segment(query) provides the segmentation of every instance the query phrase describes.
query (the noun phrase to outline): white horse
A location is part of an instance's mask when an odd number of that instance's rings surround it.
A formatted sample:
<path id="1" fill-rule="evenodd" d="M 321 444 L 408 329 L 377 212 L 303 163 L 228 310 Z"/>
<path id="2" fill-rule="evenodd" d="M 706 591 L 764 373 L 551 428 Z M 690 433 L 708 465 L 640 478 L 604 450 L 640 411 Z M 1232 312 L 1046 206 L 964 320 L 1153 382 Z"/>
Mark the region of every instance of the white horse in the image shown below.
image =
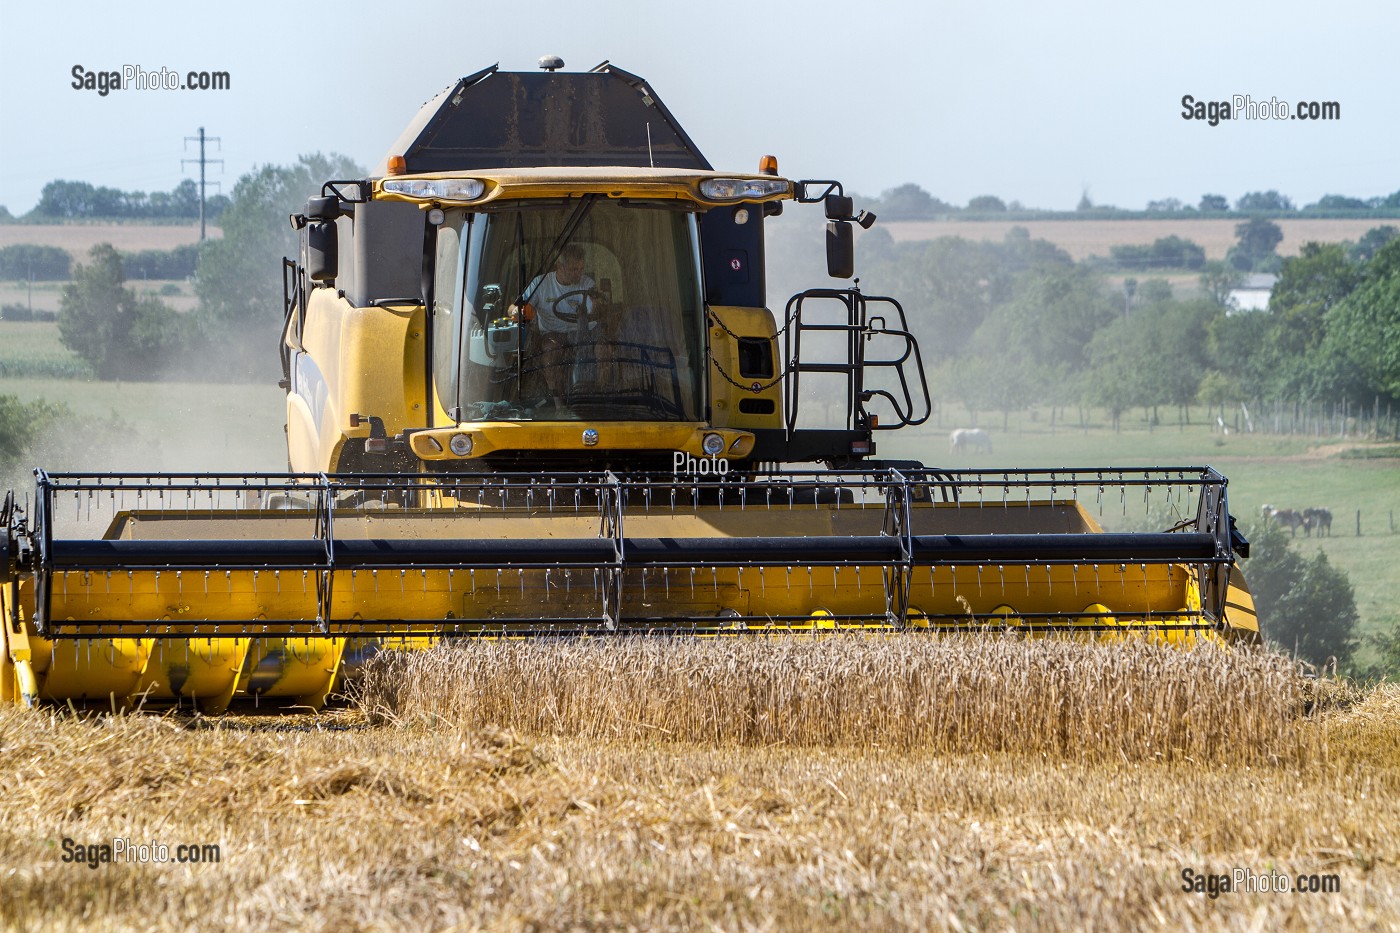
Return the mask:
<path id="1" fill-rule="evenodd" d="M 950 435 L 950 449 L 952 453 L 960 453 L 970 447 L 978 452 L 992 454 L 992 444 L 989 433 L 982 429 L 954 429 Z"/>

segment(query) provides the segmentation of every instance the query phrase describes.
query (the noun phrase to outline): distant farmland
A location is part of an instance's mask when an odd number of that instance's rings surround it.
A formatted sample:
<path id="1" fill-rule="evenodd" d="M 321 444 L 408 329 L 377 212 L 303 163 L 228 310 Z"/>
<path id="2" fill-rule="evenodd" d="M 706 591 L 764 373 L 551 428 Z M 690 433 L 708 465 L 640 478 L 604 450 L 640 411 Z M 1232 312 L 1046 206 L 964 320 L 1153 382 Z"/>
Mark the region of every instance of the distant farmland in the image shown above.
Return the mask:
<path id="1" fill-rule="evenodd" d="M 49 245 L 66 249 L 76 260 L 83 260 L 92 246 L 101 243 L 110 243 L 123 252 L 134 252 L 146 250 L 169 250 L 182 245 L 196 243 L 199 238 L 199 227 L 196 223 L 189 225 L 118 224 L 61 224 L 45 225 L 11 224 L 0 225 L 0 247 L 18 244 Z M 209 237 L 222 237 L 221 228 L 210 226 L 207 231 Z"/>
<path id="2" fill-rule="evenodd" d="M 1234 230 L 1242 217 L 1219 219 L 964 221 L 883 221 L 879 224 L 898 241 L 928 240 L 945 236 L 1000 241 L 1012 226 L 1025 227 L 1033 237 L 1046 239 L 1066 250 L 1076 261 L 1092 255 L 1107 256 L 1114 245 L 1149 244 L 1157 238 L 1175 235 L 1191 240 L 1203 247 L 1209 259 L 1222 259 L 1236 240 Z M 96 243 L 109 242 L 122 251 L 163 250 L 198 241 L 198 224 L 175 226 L 139 224 L 66 224 L 44 225 L 0 224 L 0 247 L 21 243 L 59 246 L 81 261 Z M 1389 224 L 1400 226 L 1400 220 L 1372 219 L 1277 219 L 1285 237 L 1277 252 L 1284 256 L 1295 255 L 1303 243 L 1313 240 L 1325 242 L 1357 240 L 1373 227 Z M 221 229 L 209 226 L 209 237 L 222 237 Z"/>
<path id="3" fill-rule="evenodd" d="M 1244 217 L 1222 219 L 1082 220 L 975 221 L 894 221 L 880 223 L 898 242 L 928 240 L 951 235 L 965 239 L 1001 241 L 1009 229 L 1018 226 L 1026 228 L 1033 238 L 1046 239 L 1065 250 L 1077 261 L 1095 254 L 1106 258 L 1114 245 L 1149 244 L 1159 238 L 1175 235 L 1192 241 L 1204 248 L 1208 259 L 1221 259 L 1236 242 L 1235 227 Z M 1296 255 L 1302 244 L 1310 241 L 1333 242 L 1358 239 L 1372 228 L 1388 224 L 1400 226 L 1400 221 L 1374 218 L 1361 219 L 1275 219 L 1285 235 L 1277 253 L 1284 256 Z"/>

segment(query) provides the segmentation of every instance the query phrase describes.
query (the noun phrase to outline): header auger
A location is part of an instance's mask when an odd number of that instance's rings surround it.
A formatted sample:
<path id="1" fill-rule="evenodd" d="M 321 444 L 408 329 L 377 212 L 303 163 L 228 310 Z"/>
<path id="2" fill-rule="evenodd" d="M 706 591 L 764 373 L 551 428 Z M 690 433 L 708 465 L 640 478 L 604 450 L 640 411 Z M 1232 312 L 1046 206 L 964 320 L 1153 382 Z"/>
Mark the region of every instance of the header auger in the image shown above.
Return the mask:
<path id="1" fill-rule="evenodd" d="M 643 80 L 607 64 L 584 74 L 478 72 L 427 103 L 373 178 L 331 182 L 294 218 L 301 255 L 284 263 L 284 379 L 290 474 L 52 475 L 41 473 L 26 509 L 9 497 L 0 522 L 1 701 L 193 705 L 217 713 L 239 698 L 315 709 L 367 655 L 387 644 L 421 648 L 445 638 L 989 631 L 1190 641 L 1258 638 L 1252 605 L 1234 558 L 1248 549 L 1229 518 L 1225 479 L 1209 468 L 950 471 L 876 457 L 875 432 L 922 423 L 931 408 L 917 344 L 899 302 L 848 288 L 810 288 L 768 311 L 762 223 L 788 200 L 825 206 L 829 272 L 852 276 L 852 223 L 871 224 L 834 182 L 784 180 L 769 156 L 755 175 L 714 172 Z M 825 379 L 844 405 L 841 424 L 808 427 L 802 402 Z M 1157 515 L 1163 530 L 1132 532 Z"/>

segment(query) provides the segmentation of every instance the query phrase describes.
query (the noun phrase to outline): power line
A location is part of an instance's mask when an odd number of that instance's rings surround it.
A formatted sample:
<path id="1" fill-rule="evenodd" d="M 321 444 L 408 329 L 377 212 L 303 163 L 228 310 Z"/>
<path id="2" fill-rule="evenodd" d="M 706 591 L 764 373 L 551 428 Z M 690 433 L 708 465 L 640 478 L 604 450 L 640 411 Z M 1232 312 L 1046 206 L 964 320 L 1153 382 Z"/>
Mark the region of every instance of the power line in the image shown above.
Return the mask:
<path id="1" fill-rule="evenodd" d="M 211 163 L 223 164 L 223 159 L 207 159 L 205 153 L 206 141 L 211 141 L 219 145 L 221 151 L 221 137 L 206 137 L 204 128 L 200 126 L 197 137 L 185 137 L 185 144 L 197 140 L 199 144 L 199 160 L 189 159 L 182 159 L 182 165 L 197 161 L 200 167 L 200 193 L 199 206 L 200 228 L 200 242 L 204 241 L 206 237 L 206 164 Z"/>

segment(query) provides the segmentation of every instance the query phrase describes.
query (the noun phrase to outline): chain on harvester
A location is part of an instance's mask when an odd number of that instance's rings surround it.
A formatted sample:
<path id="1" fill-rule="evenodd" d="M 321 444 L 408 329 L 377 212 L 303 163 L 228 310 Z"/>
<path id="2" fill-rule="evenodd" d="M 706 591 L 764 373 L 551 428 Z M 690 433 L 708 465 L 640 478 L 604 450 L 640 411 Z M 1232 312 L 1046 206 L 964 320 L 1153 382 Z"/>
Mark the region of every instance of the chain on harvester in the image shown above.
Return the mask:
<path id="1" fill-rule="evenodd" d="M 707 347 L 706 354 L 710 362 L 721 377 L 733 386 L 747 392 L 759 393 L 780 384 L 782 380 L 792 373 L 793 367 L 790 360 L 773 378 L 766 382 L 753 382 L 746 384 L 735 379 L 725 370 Z M 776 351 L 779 338 L 783 336 L 797 316 L 796 306 L 790 305 L 782 326 L 777 329 L 772 336 L 765 337 Z M 755 339 L 751 337 L 742 337 L 727 326 L 722 319 L 706 308 L 706 316 L 711 325 L 717 326 L 736 342 L 745 339 Z"/>

